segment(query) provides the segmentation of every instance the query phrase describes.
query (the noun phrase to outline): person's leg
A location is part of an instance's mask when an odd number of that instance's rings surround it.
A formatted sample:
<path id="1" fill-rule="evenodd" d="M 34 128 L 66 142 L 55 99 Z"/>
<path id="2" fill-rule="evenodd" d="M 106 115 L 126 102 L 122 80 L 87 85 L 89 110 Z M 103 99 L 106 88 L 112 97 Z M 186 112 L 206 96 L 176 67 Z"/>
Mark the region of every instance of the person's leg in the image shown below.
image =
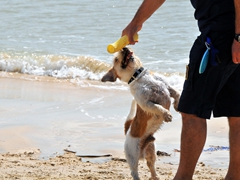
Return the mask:
<path id="1" fill-rule="evenodd" d="M 240 117 L 230 117 L 228 118 L 229 122 L 229 134 L 230 152 L 230 159 L 228 172 L 226 176 L 225 180 L 239 180 L 240 178 Z"/>
<path id="2" fill-rule="evenodd" d="M 182 113 L 182 127 L 181 142 L 180 157 L 180 161 L 178 169 L 175 177 L 174 180 L 192 180 L 192 177 L 199 157 L 201 153 L 205 143 L 206 139 L 206 134 L 207 130 L 206 119 L 200 118 L 194 115 L 193 115 Z"/>

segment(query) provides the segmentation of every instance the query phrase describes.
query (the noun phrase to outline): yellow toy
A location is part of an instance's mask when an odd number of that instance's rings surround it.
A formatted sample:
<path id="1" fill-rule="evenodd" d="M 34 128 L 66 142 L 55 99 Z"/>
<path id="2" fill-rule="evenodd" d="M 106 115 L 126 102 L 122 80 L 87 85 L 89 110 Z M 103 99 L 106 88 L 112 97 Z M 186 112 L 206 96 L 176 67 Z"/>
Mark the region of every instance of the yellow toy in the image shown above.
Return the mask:
<path id="1" fill-rule="evenodd" d="M 107 51 L 110 53 L 114 53 L 120 50 L 124 47 L 129 44 L 128 37 L 129 36 L 124 35 L 126 36 L 123 36 L 113 43 L 108 45 L 107 47 Z M 138 41 L 138 34 L 135 34 L 133 38 L 134 38 L 134 41 Z"/>

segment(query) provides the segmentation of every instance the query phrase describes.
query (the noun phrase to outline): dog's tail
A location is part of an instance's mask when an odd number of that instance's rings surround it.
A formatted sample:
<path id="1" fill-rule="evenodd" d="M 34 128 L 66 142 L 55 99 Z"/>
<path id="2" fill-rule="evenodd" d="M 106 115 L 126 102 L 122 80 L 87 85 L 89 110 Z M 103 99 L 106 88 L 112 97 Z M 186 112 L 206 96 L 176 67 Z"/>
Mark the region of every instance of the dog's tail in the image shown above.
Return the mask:
<path id="1" fill-rule="evenodd" d="M 131 125 L 133 120 L 126 120 L 124 127 L 124 131 L 125 135 L 126 135 Z"/>
<path id="2" fill-rule="evenodd" d="M 132 102 L 130 111 L 128 115 L 125 123 L 124 128 L 125 135 L 126 135 L 133 121 L 133 120 L 136 115 L 137 105 L 136 101 L 133 99 Z"/>

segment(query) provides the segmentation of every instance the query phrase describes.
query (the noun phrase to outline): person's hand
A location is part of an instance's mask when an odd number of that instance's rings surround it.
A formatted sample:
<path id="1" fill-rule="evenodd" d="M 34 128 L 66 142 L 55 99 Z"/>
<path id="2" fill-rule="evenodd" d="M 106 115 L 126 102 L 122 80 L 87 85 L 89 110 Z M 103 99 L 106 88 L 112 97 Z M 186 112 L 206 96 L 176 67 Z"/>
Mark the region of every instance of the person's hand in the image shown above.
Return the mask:
<path id="1" fill-rule="evenodd" d="M 238 64 L 240 64 L 240 43 L 235 40 L 234 41 L 232 45 L 232 59 L 233 63 Z"/>
<path id="2" fill-rule="evenodd" d="M 122 36 L 126 35 L 128 36 L 129 44 L 133 45 L 137 42 L 139 41 L 134 41 L 134 37 L 133 39 L 134 34 L 135 34 L 139 31 L 141 30 L 142 26 L 143 25 L 135 25 L 132 21 L 122 32 Z"/>

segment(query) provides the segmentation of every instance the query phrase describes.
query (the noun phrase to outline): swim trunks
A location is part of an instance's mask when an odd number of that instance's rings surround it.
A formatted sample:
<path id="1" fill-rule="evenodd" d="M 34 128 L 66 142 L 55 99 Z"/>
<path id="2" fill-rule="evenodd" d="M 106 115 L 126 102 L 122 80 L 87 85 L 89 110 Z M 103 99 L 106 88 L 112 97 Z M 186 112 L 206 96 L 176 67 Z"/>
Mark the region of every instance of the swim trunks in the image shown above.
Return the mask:
<path id="1" fill-rule="evenodd" d="M 232 62 L 231 48 L 234 38 L 234 17 L 233 1 L 225 0 L 206 0 L 209 4 L 209 8 L 205 2 L 206 1 L 192 0 L 191 1 L 194 7 L 197 8 L 195 12 L 195 16 L 198 20 L 199 27 L 201 34 L 194 43 L 190 52 L 189 61 L 186 72 L 186 78 L 178 107 L 178 111 L 189 114 L 194 114 L 201 118 L 210 119 L 212 112 L 214 117 L 219 117 L 223 116 L 230 117 L 240 117 L 240 67 Z M 218 60 L 218 65 L 214 66 L 208 63 L 205 71 L 201 75 L 199 72 L 199 68 L 202 57 L 207 48 L 205 43 L 208 36 L 211 40 L 213 45 L 219 52 L 216 57 Z M 228 27 L 223 27 L 222 24 L 228 24 Z M 221 12 L 219 10 L 223 9 L 227 8 Z M 206 9 L 202 8 L 205 4 Z"/>

